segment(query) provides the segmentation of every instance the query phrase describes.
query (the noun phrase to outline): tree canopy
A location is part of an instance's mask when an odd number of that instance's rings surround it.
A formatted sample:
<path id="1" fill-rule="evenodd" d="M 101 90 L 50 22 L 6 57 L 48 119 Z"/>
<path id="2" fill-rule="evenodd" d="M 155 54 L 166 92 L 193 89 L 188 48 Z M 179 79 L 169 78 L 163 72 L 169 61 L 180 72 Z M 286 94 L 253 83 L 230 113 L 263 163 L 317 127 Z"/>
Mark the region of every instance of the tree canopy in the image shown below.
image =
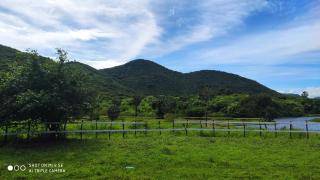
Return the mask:
<path id="1" fill-rule="evenodd" d="M 64 122 L 70 117 L 78 117 L 83 115 L 89 113 L 93 106 L 92 105 L 95 99 L 94 93 L 86 85 L 86 76 L 80 72 L 65 65 L 68 61 L 66 52 L 60 49 L 57 50 L 58 62 L 49 61 L 51 62 L 40 63 L 39 56 L 36 51 L 33 50 L 29 52 L 28 58 L 23 60 L 27 61 L 27 65 L 21 66 L 14 63 L 11 69 L 1 74 L 0 91 L 0 119 L 2 122 L 15 121 L 29 121 L 47 123 L 49 130 L 55 130 L 61 127 L 50 123 L 53 122 Z"/>

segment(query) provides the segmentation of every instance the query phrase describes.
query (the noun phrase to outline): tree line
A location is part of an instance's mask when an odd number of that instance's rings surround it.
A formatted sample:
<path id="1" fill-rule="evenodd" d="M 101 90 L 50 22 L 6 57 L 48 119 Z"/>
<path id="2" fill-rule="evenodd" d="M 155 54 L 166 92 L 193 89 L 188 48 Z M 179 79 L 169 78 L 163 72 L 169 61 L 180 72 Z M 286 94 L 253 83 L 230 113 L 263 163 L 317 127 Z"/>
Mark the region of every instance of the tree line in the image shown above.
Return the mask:
<path id="1" fill-rule="evenodd" d="M 115 96 L 101 94 L 88 82 L 88 76 L 78 69 L 68 65 L 69 61 L 66 51 L 57 48 L 57 61 L 46 60 L 41 58 L 36 51 L 32 50 L 27 53 L 17 54 L 17 58 L 28 63 L 19 65 L 19 61 L 11 64 L 7 71 L 0 71 L 0 125 L 12 122 L 26 122 L 30 124 L 36 124 L 43 123 L 49 131 L 58 131 L 64 128 L 63 124 L 68 121 L 87 116 L 91 119 L 98 119 L 102 115 L 106 115 L 112 120 L 117 119 L 120 115 L 139 116 L 153 116 L 160 119 L 176 116 L 185 116 L 198 117 L 217 116 L 240 117 L 258 117 L 267 120 L 271 120 L 277 117 L 300 116 L 307 114 L 320 114 L 320 100 L 307 98 L 308 94 L 304 92 L 301 97 L 291 97 L 283 95 L 255 94 L 216 94 L 212 92 L 208 86 L 203 86 L 197 95 L 185 96 L 144 96 L 140 95 L 130 96 Z M 54 122 L 61 122 L 59 125 Z"/>
<path id="2" fill-rule="evenodd" d="M 284 96 L 273 96 L 266 94 L 240 94 L 214 95 L 206 97 L 200 94 L 186 97 L 162 96 L 148 96 L 144 97 L 140 96 L 132 97 L 122 97 L 121 102 L 114 104 L 112 100 L 102 103 L 104 108 L 101 109 L 100 113 L 103 114 L 104 110 L 110 107 L 108 111 L 109 117 L 111 116 L 109 110 L 114 109 L 118 109 L 112 119 L 116 119 L 120 114 L 128 116 L 154 116 L 157 118 L 163 119 L 167 116 L 200 117 L 206 118 L 208 116 L 239 117 L 258 118 L 262 118 L 269 121 L 279 117 L 294 117 L 303 116 L 309 114 L 320 114 L 320 101 L 316 99 L 310 99 L 306 97 L 300 97 L 300 98 Z"/>
<path id="3" fill-rule="evenodd" d="M 35 124 L 42 123 L 46 125 L 46 129 L 53 131 L 57 131 L 61 130 L 63 126 L 54 122 L 66 123 L 70 117 L 77 118 L 89 114 L 93 111 L 96 96 L 94 92 L 86 83 L 86 77 L 78 71 L 67 65 L 68 61 L 67 52 L 61 49 L 57 49 L 57 61 L 46 61 L 42 59 L 34 49 L 25 54 L 21 54 L 16 57 L 28 63 L 23 65 L 16 63 L 11 64 L 9 70 L 1 73 L 0 86 L 0 120 L 1 124 L 13 122 L 26 122 L 29 124 Z"/>

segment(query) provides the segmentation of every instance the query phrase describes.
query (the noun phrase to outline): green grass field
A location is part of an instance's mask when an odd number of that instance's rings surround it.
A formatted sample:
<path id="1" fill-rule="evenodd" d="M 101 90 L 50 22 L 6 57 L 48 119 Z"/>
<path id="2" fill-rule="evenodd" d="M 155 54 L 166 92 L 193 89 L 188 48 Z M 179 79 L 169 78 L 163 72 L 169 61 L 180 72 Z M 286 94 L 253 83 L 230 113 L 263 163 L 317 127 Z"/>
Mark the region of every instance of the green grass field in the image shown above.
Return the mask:
<path id="1" fill-rule="evenodd" d="M 276 138 L 271 134 L 266 134 L 261 138 L 255 134 L 249 134 L 249 137 L 243 137 L 239 134 L 233 134 L 229 137 L 221 133 L 217 138 L 201 136 L 195 132 L 187 137 L 180 133 L 172 134 L 170 131 L 161 135 L 157 133 L 139 133 L 137 137 L 128 133 L 123 139 L 121 134 L 113 134 L 110 141 L 105 134 L 100 134 L 96 140 L 94 135 L 84 135 L 82 142 L 77 135 L 69 136 L 67 140 L 46 143 L 39 140 L 35 140 L 31 142 L 21 141 L 9 143 L 0 147 L 0 179 L 51 179 L 55 178 L 68 179 L 320 179 L 320 139 L 319 135 L 311 134 L 310 140 L 297 135 L 291 140 L 286 134 L 280 135 Z M 31 163 L 63 163 L 64 173 L 28 173 L 27 171 L 9 172 L 6 167 L 10 164 L 27 165 Z"/>

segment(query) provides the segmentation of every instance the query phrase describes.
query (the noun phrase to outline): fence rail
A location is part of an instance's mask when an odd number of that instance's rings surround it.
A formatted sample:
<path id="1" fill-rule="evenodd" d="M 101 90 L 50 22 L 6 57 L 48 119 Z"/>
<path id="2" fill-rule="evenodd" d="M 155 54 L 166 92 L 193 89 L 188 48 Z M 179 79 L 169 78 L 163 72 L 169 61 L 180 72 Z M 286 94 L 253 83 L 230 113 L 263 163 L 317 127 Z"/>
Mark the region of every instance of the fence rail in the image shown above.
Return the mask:
<path id="1" fill-rule="evenodd" d="M 202 132 L 211 131 L 214 137 L 216 132 L 228 132 L 228 136 L 232 132 L 243 132 L 243 136 L 246 136 L 248 132 L 259 132 L 261 137 L 265 132 L 274 133 L 276 137 L 278 133 L 289 133 L 291 139 L 292 137 L 292 133 L 304 133 L 308 139 L 309 137 L 309 133 L 320 133 L 320 129 L 318 130 L 309 129 L 310 126 L 317 125 L 320 127 L 320 123 L 314 123 L 306 121 L 304 128 L 295 128 L 292 123 L 262 122 L 254 122 L 222 120 L 192 120 L 188 119 L 184 120 L 179 119 L 179 120 L 168 121 L 162 120 L 155 120 L 140 122 L 127 122 L 123 120 L 119 122 L 82 121 L 74 122 L 51 122 L 48 124 L 58 124 L 62 125 L 61 130 L 55 131 L 50 131 L 47 129 L 44 130 L 40 128 L 36 129 L 31 129 L 31 123 L 18 123 L 2 124 L 0 127 L 3 131 L 0 135 L 5 137 L 6 140 L 8 136 L 27 135 L 28 138 L 35 135 L 50 134 L 80 134 L 81 140 L 84 133 L 85 134 L 95 133 L 97 138 L 100 133 L 108 133 L 110 138 L 112 133 L 122 133 L 124 138 L 126 133 L 134 132 L 135 136 L 139 132 L 160 132 L 160 136 L 162 132 L 173 132 L 184 131 L 187 136 L 188 132 L 197 131 Z M 19 125 L 28 125 L 27 131 L 26 129 L 21 130 L 17 129 L 13 130 L 9 128 Z M 86 125 L 92 125 L 87 129 L 82 128 Z M 289 128 L 280 128 L 282 125 L 287 125 Z M 44 126 L 47 124 L 37 124 Z M 101 127 L 101 125 L 106 125 L 108 126 Z M 73 127 L 67 130 L 67 127 Z M 132 126 L 125 126 L 130 125 Z"/>
<path id="2" fill-rule="evenodd" d="M 206 128 L 172 128 L 168 129 L 132 129 L 120 130 L 122 129 L 116 130 L 80 130 L 60 131 L 50 131 L 34 132 L 30 133 L 34 135 L 39 134 L 63 134 L 68 133 L 72 134 L 81 133 L 100 133 L 109 132 L 113 133 L 118 132 L 143 132 L 148 131 L 148 132 L 171 131 L 212 131 L 212 129 Z M 245 132 L 283 132 L 290 133 L 288 132 L 295 133 L 305 133 L 308 131 L 302 130 L 291 130 L 293 131 L 285 130 L 261 130 L 247 129 L 249 130 L 245 130 Z M 227 131 L 234 132 L 243 132 L 243 130 L 241 129 L 215 129 L 215 131 L 220 132 L 218 131 L 225 132 L 229 132 Z M 18 132 L 16 133 L 4 133 L 0 134 L 1 135 L 3 136 L 8 135 L 13 135 L 26 134 L 29 132 Z M 310 130 L 309 133 L 320 133 L 319 131 L 314 131 Z"/>

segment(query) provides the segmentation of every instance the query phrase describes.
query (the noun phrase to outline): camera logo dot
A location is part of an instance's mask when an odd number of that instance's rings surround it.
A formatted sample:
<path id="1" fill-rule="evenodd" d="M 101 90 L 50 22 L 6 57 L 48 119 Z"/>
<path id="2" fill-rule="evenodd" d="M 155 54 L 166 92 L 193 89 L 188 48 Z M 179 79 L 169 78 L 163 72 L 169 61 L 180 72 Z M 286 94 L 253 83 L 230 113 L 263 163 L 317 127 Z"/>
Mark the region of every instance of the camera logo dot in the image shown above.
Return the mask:
<path id="1" fill-rule="evenodd" d="M 25 165 L 21 165 L 20 168 L 21 171 L 25 171 L 26 170 L 26 166 Z"/>
<path id="2" fill-rule="evenodd" d="M 26 170 L 26 166 L 24 165 L 18 166 L 20 165 L 13 165 L 15 166 L 11 165 L 8 165 L 7 169 L 9 170 L 7 171 L 25 171 Z"/>
<path id="3" fill-rule="evenodd" d="M 7 171 L 12 171 L 13 170 L 13 166 L 12 165 L 8 165 L 7 169 L 9 170 Z"/>

